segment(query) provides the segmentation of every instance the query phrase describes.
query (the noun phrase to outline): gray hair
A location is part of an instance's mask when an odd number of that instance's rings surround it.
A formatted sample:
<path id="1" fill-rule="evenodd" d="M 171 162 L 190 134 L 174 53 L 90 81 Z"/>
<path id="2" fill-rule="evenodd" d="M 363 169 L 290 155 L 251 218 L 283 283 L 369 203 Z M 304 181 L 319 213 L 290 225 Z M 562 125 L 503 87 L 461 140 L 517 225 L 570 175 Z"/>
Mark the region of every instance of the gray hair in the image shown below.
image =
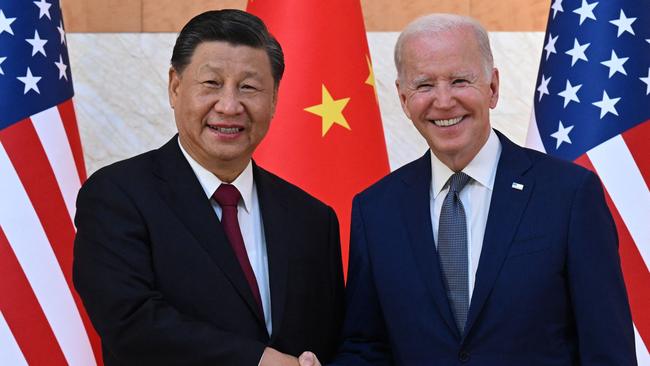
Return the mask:
<path id="1" fill-rule="evenodd" d="M 478 43 L 485 67 L 488 76 L 494 67 L 494 62 L 488 35 L 486 30 L 478 21 L 471 17 L 454 14 L 435 13 L 427 15 L 421 17 L 408 24 L 398 37 L 394 52 L 394 59 L 399 78 L 401 73 L 402 49 L 405 42 L 411 36 L 422 34 L 435 35 L 450 31 L 469 27 L 473 32 Z"/>

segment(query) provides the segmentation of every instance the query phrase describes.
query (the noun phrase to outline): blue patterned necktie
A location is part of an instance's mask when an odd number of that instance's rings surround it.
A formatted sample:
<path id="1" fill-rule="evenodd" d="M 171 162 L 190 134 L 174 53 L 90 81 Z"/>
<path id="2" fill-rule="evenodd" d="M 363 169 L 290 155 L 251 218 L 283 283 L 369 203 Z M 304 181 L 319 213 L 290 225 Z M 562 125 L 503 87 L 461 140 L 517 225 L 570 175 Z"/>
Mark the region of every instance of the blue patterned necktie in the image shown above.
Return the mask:
<path id="1" fill-rule="evenodd" d="M 438 241 L 437 248 L 440 265 L 447 292 L 448 299 L 452 309 L 455 321 L 461 335 L 463 334 L 469 307 L 468 255 L 467 226 L 465 212 L 459 194 L 470 178 L 466 173 L 459 172 L 452 175 L 449 180 L 449 191 L 443 202 L 439 220 Z"/>

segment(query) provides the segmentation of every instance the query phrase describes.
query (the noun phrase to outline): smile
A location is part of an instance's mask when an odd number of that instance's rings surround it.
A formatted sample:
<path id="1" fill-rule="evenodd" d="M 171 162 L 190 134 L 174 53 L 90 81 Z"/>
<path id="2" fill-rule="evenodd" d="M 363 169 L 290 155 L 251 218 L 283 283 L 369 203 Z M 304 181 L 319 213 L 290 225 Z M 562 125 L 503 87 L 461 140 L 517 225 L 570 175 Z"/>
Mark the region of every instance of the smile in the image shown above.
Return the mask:
<path id="1" fill-rule="evenodd" d="M 236 134 L 243 131 L 244 129 L 245 128 L 237 127 L 221 127 L 207 126 L 210 128 L 220 133 L 225 134 Z"/>
<path id="2" fill-rule="evenodd" d="M 432 121 L 436 126 L 443 127 L 447 127 L 455 125 L 460 122 L 463 118 L 464 117 L 455 117 L 457 118 L 449 119 L 442 119 L 432 120 Z"/>

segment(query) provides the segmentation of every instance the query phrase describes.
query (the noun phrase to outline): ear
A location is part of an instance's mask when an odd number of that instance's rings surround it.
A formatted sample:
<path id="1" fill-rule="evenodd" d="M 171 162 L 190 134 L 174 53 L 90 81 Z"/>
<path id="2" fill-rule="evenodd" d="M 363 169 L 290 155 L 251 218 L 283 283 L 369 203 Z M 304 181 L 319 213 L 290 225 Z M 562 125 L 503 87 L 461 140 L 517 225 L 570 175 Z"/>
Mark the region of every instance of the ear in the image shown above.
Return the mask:
<path id="1" fill-rule="evenodd" d="M 169 102 L 172 109 L 174 109 L 178 95 L 178 89 L 180 85 L 180 81 L 181 75 L 171 66 L 168 73 L 169 75 L 168 92 Z"/>
<path id="2" fill-rule="evenodd" d="M 395 84 L 400 102 L 402 109 L 409 120 L 410 119 L 411 119 L 410 113 L 407 104 L 407 97 L 400 82 L 399 78 L 395 80 Z"/>
<path id="3" fill-rule="evenodd" d="M 499 72 L 497 68 L 493 68 L 491 75 L 490 90 L 491 90 L 490 103 L 490 108 L 493 109 L 496 107 L 498 101 L 499 95 Z"/>
<path id="4" fill-rule="evenodd" d="M 278 100 L 279 85 L 278 87 L 275 87 L 273 91 L 272 104 L 271 118 L 273 118 L 275 114 Z"/>

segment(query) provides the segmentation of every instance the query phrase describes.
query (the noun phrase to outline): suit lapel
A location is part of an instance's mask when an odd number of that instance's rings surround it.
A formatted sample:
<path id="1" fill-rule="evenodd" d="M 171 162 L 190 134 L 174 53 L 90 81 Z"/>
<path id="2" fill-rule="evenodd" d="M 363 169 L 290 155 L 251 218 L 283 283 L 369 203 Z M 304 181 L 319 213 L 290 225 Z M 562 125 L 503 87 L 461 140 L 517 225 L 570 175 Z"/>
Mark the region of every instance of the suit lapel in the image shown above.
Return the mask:
<path id="1" fill-rule="evenodd" d="M 276 178 L 254 164 L 254 176 L 261 212 L 268 258 L 270 295 L 271 299 L 271 310 L 273 329 L 280 330 L 286 301 L 288 277 L 289 255 L 289 219 L 289 212 L 286 197 L 280 194 L 281 189 L 276 188 L 277 183 Z"/>
<path id="2" fill-rule="evenodd" d="M 531 164 L 523 149 L 513 143 L 497 131 L 502 145 L 502 150 L 497 169 L 491 201 L 476 278 L 475 286 L 471 301 L 466 328 L 465 335 L 469 333 L 489 295 L 505 259 L 524 211 L 526 207 L 534 187 L 534 179 L 525 176 L 525 172 L 530 168 Z M 524 185 L 522 190 L 513 188 L 513 183 Z"/>
<path id="3" fill-rule="evenodd" d="M 403 197 L 401 210 L 403 214 L 410 239 L 410 243 L 421 275 L 432 295 L 437 308 L 450 330 L 460 337 L 451 312 L 444 284 L 442 280 L 432 227 L 430 211 L 430 189 L 432 176 L 431 167 L 430 153 L 428 150 L 425 155 L 416 161 L 413 166 L 403 178 L 405 184 L 403 194 L 395 197 Z"/>
<path id="4" fill-rule="evenodd" d="M 264 320 L 258 309 L 247 281 L 219 221 L 196 176 L 181 151 L 176 136 L 169 142 L 159 149 L 156 155 L 157 163 L 156 173 L 164 182 L 161 186 L 161 195 L 179 219 L 229 280 L 239 294 L 243 298 L 263 326 Z M 178 243 L 183 246 L 189 243 Z"/>

